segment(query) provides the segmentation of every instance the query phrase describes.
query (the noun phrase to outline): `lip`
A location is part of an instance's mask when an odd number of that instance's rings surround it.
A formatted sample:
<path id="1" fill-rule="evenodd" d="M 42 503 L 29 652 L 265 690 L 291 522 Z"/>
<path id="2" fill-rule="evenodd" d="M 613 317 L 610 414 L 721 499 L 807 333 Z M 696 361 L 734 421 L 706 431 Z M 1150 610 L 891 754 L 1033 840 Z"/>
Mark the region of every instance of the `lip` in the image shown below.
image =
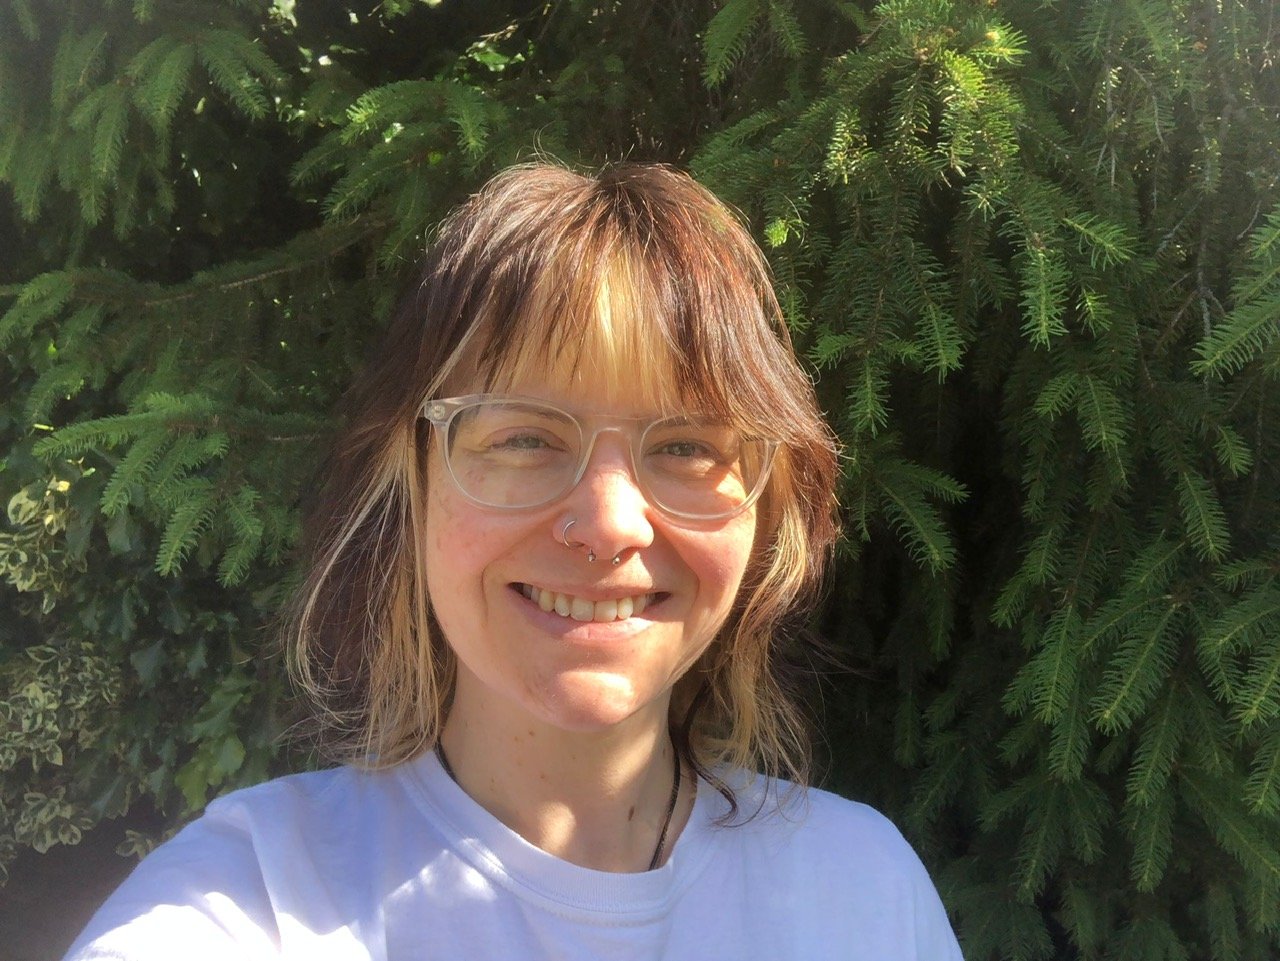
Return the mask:
<path id="1" fill-rule="evenodd" d="M 654 592 L 654 598 L 646 607 L 644 612 L 622 620 L 608 621 L 578 621 L 553 612 L 547 612 L 521 592 L 519 583 L 511 583 L 507 593 L 522 615 L 532 621 L 540 631 L 560 639 L 581 642 L 617 643 L 634 637 L 647 629 L 660 619 L 662 605 L 672 596 L 667 592 Z M 628 595 L 606 592 L 596 588 L 592 591 L 584 591 L 576 596 L 606 600 Z"/>
<path id="2" fill-rule="evenodd" d="M 646 586 L 631 586 L 627 585 L 604 587 L 599 586 L 563 587 L 547 583 L 531 582 L 512 582 L 507 587 L 519 594 L 522 586 L 526 584 L 538 589 L 567 595 L 596 603 L 603 601 L 619 600 L 625 597 L 635 597 L 641 595 L 648 595 L 650 605 L 666 598 L 670 593 Z"/>

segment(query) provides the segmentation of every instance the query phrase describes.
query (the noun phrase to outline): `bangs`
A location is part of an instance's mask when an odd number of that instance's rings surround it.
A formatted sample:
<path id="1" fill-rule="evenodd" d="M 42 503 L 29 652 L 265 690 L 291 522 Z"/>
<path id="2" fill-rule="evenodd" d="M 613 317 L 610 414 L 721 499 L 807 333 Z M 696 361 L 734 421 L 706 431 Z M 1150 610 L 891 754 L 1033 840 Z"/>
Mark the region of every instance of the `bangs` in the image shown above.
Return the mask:
<path id="1" fill-rule="evenodd" d="M 523 386 L 549 384 L 589 398 L 592 403 L 612 407 L 637 407 L 663 416 L 691 409 L 723 416 L 722 404 L 692 391 L 671 331 L 675 319 L 663 308 L 660 287 L 635 259 L 616 253 L 609 260 L 546 273 L 504 322 L 484 325 L 489 329 L 474 373 L 486 392 L 514 392 Z"/>
<path id="2" fill-rule="evenodd" d="M 496 181 L 474 200 L 475 215 L 465 214 L 445 229 L 434 289 L 441 294 L 445 360 L 426 397 L 476 392 L 521 394 L 548 386 L 582 396 L 585 406 L 633 407 L 658 416 L 694 412 L 785 443 L 810 429 L 811 386 L 795 362 L 764 259 L 744 228 L 722 204 L 688 178 L 666 169 L 621 167 L 595 180 L 560 170 L 538 170 L 538 177 L 511 174 Z"/>

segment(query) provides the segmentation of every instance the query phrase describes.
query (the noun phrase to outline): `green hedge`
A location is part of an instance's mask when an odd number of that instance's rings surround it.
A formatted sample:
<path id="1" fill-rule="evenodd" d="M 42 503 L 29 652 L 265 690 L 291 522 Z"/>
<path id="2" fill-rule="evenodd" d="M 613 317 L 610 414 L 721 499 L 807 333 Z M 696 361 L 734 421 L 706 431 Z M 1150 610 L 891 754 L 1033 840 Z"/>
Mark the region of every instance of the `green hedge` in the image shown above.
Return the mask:
<path id="1" fill-rule="evenodd" d="M 142 0 L 0 0 L 0 491 L 8 505 L 0 565 L 12 589 L 0 594 L 0 865 L 22 845 L 47 850 L 145 798 L 178 815 L 295 763 L 276 744 L 290 714 L 270 636 L 331 414 L 434 222 L 498 168 L 539 153 L 584 166 L 628 157 L 683 165 L 749 216 L 772 262 L 788 316 L 845 446 L 841 490 L 846 536 L 819 625 L 855 670 L 828 679 L 823 692 L 832 784 L 887 810 L 933 866 L 970 958 L 1265 959 L 1280 951 L 1280 393 L 1280 21 L 1270 0 L 731 0 L 721 3 Z"/>

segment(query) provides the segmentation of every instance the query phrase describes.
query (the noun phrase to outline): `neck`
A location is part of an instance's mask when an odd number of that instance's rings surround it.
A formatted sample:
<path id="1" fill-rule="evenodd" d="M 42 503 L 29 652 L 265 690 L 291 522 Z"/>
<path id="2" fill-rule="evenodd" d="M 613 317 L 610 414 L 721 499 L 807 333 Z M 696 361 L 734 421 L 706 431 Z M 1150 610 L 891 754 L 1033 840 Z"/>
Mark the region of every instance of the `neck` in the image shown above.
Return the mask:
<path id="1" fill-rule="evenodd" d="M 659 863 L 664 862 L 692 808 L 695 784 L 685 771 L 674 811 L 671 807 L 675 760 L 668 727 L 665 703 L 650 705 L 652 710 L 605 731 L 577 732 L 554 727 L 523 714 L 518 717 L 486 704 L 484 711 L 471 710 L 466 696 L 455 698 L 440 744 L 457 783 L 475 800 L 530 843 L 566 861 L 599 870 L 621 872 L 648 870 L 657 851 Z M 663 827 L 666 841 L 658 850 Z"/>

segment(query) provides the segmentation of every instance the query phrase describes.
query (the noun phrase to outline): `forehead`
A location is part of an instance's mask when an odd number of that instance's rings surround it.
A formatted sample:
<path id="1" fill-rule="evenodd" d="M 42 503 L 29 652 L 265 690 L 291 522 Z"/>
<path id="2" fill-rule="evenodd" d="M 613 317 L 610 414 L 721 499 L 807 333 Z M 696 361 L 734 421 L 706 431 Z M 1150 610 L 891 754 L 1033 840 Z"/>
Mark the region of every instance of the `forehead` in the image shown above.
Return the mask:
<path id="1" fill-rule="evenodd" d="M 574 302 L 574 298 L 533 298 L 524 315 L 511 324 L 504 344 L 492 343 L 472 369 L 468 390 L 516 394 L 544 399 L 585 411 L 607 412 L 620 416 L 644 416 L 673 413 L 708 406 L 698 392 L 681 387 L 678 355 L 662 316 L 654 308 L 657 298 L 645 296 L 643 285 L 619 270 L 610 270 L 591 295 Z"/>
<path id="2" fill-rule="evenodd" d="M 542 399 L 580 412 L 605 413 L 625 417 L 642 417 L 670 414 L 689 407 L 689 402 L 681 398 L 675 386 L 674 378 L 653 364 L 648 367 L 619 358 L 585 353 L 571 360 L 565 357 L 536 369 L 524 364 L 521 368 L 502 370 L 482 388 L 487 391 Z"/>

